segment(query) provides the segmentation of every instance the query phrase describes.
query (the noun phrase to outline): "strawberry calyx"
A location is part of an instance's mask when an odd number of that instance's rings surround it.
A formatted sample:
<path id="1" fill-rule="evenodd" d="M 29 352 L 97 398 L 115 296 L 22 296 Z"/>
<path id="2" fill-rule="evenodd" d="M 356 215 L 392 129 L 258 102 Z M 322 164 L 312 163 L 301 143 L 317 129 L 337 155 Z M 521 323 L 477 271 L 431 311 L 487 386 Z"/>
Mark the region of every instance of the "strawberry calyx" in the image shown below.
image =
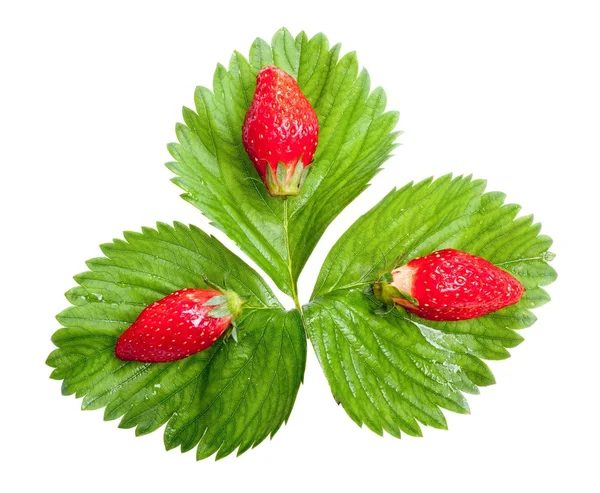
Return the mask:
<path id="1" fill-rule="evenodd" d="M 407 292 L 399 289 L 391 282 L 386 280 L 387 276 L 383 276 L 372 285 L 367 294 L 372 294 L 383 306 L 374 312 L 379 315 L 385 315 L 394 309 L 398 305 L 416 307 L 419 305 L 418 301 L 411 295 Z"/>
<path id="2" fill-rule="evenodd" d="M 230 327 L 224 335 L 225 340 L 231 338 L 238 343 L 238 328 L 237 321 L 247 300 L 236 293 L 235 291 L 224 289 L 218 286 L 204 278 L 205 283 L 211 287 L 219 290 L 222 294 L 213 297 L 206 301 L 202 306 L 211 307 L 215 306 L 207 313 L 207 317 L 214 318 L 230 317 Z"/>
<path id="3" fill-rule="evenodd" d="M 286 165 L 282 162 L 278 163 L 275 169 L 268 165 L 265 173 L 266 177 L 265 181 L 268 191 L 271 196 L 278 196 L 282 197 L 298 195 L 310 168 L 305 166 L 300 158 L 297 163 Z"/>
<path id="4" fill-rule="evenodd" d="M 229 290 L 223 290 L 223 294 L 214 296 L 204 303 L 203 306 L 214 307 L 206 314 L 212 318 L 220 318 L 230 316 L 232 317 L 232 323 L 238 318 L 242 311 L 242 307 L 246 300 L 233 291 Z"/>

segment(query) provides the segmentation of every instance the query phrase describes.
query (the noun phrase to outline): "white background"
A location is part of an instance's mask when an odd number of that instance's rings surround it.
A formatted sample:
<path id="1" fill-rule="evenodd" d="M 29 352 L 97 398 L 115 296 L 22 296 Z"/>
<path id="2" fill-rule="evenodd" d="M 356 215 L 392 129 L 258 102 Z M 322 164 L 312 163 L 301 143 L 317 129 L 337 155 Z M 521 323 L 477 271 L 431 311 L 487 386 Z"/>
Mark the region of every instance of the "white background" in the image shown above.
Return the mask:
<path id="1" fill-rule="evenodd" d="M 2 491 L 142 491 L 263 491 L 430 491 L 443 492 L 598 491 L 598 356 L 599 352 L 597 231 L 600 152 L 599 13 L 594 2 L 402 2 L 302 1 L 300 6 L 278 2 L 146 2 L 11 1 L 0 6 L 0 168 L 2 353 L 1 358 Z M 321 31 L 347 51 L 356 50 L 374 85 L 386 88 L 389 109 L 400 110 L 401 144 L 367 192 L 354 202 L 329 228 L 301 277 L 301 297 L 305 303 L 324 257 L 341 233 L 394 186 L 453 171 L 488 179 L 489 190 L 500 190 L 543 223 L 543 233 L 553 236 L 559 280 L 548 289 L 554 301 L 536 311 L 538 323 L 522 332 L 526 339 L 509 360 L 490 363 L 498 383 L 469 398 L 471 416 L 448 414 L 449 431 L 425 429 L 423 438 L 382 438 L 356 426 L 335 403 L 310 347 L 305 379 L 289 422 L 275 437 L 240 457 L 196 462 L 194 453 L 164 452 L 161 431 L 141 438 L 102 419 L 102 411 L 81 412 L 76 398 L 60 396 L 60 383 L 49 379 L 45 359 L 52 348 L 50 336 L 59 326 L 53 317 L 68 304 L 62 294 L 73 285 L 72 275 L 85 270 L 84 260 L 101 254 L 97 245 L 158 220 L 192 222 L 222 238 L 193 207 L 181 200 L 163 163 L 170 159 L 164 145 L 172 140 L 182 105 L 192 106 L 195 85 L 210 85 L 216 62 L 227 63 L 233 49 L 246 53 L 257 35 L 267 39 L 281 26 L 313 35 Z"/>

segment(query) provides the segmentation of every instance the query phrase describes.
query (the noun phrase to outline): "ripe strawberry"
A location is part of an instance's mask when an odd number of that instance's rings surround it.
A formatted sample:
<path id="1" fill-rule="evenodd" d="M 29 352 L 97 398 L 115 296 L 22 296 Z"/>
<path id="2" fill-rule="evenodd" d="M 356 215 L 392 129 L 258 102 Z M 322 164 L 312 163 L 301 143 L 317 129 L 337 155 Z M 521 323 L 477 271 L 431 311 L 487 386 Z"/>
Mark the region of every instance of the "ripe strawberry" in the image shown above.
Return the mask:
<path id="1" fill-rule="evenodd" d="M 391 272 L 392 282 L 385 286 L 380 284 L 374 291 L 384 294 L 383 298 L 387 298 L 424 319 L 444 321 L 469 319 L 481 316 L 516 303 L 521 299 L 524 289 L 520 282 L 511 275 L 482 258 L 462 251 L 451 249 L 444 249 L 423 257 L 415 259 Z"/>
<path id="2" fill-rule="evenodd" d="M 246 150 L 271 195 L 276 196 L 297 195 L 307 173 L 307 166 L 311 163 L 316 149 L 319 130 L 316 113 L 308 100 L 301 91 L 294 78 L 275 66 L 267 66 L 260 71 L 257 77 L 257 85 L 253 100 L 245 118 L 242 131 L 243 142 Z"/>
<path id="3" fill-rule="evenodd" d="M 119 338 L 116 344 L 115 353 L 119 359 L 146 362 L 169 362 L 184 358 L 210 347 L 232 323 L 232 318 L 240 311 L 242 300 L 234 293 L 229 292 L 225 295 L 218 291 L 210 289 L 199 289 L 189 288 L 174 292 L 146 307 L 134 322 Z"/>

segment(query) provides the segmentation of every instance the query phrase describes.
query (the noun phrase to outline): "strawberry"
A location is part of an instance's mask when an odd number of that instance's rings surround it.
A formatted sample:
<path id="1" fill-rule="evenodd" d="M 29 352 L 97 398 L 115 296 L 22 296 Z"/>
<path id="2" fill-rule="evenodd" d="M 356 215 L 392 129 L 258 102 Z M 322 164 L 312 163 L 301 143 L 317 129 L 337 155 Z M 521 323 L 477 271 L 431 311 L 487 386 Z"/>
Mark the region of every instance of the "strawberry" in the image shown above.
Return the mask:
<path id="1" fill-rule="evenodd" d="M 392 302 L 425 319 L 440 321 L 463 320 L 478 317 L 516 303 L 521 299 L 524 289 L 520 282 L 511 275 L 482 258 L 465 252 L 453 249 L 444 249 L 423 257 L 417 258 L 391 272 L 392 282 L 388 283 L 380 282 L 374 286 L 374 292 L 385 302 Z"/>
<path id="2" fill-rule="evenodd" d="M 174 292 L 146 307 L 130 327 L 123 332 L 116 343 L 115 354 L 119 359 L 153 363 L 175 361 L 189 356 L 210 347 L 232 323 L 232 317 L 238 314 L 241 308 L 241 298 L 231 291 L 224 294 L 217 290 L 188 288 Z"/>
<path id="3" fill-rule="evenodd" d="M 316 150 L 319 129 L 317 116 L 311 104 L 301 91 L 294 78 L 282 70 L 274 66 L 267 66 L 260 71 L 257 77 L 257 84 L 253 100 L 245 118 L 242 130 L 242 135 L 244 146 L 254 165 L 272 196 L 289 196 L 298 194 Z"/>

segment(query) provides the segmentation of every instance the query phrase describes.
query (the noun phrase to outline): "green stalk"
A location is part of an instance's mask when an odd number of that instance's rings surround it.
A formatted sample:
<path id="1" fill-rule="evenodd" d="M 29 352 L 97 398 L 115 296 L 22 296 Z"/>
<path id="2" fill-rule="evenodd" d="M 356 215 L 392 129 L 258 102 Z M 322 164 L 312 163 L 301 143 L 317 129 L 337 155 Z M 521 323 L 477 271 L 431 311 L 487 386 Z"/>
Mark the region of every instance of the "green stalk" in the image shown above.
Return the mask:
<path id="1" fill-rule="evenodd" d="M 287 257 L 287 265 L 290 282 L 290 286 L 294 303 L 300 315 L 307 339 L 309 338 L 301 305 L 299 299 L 297 289 L 297 284 L 293 276 L 292 261 L 290 246 L 288 224 L 288 205 L 287 198 L 284 198 L 284 224 L 285 238 Z"/>

